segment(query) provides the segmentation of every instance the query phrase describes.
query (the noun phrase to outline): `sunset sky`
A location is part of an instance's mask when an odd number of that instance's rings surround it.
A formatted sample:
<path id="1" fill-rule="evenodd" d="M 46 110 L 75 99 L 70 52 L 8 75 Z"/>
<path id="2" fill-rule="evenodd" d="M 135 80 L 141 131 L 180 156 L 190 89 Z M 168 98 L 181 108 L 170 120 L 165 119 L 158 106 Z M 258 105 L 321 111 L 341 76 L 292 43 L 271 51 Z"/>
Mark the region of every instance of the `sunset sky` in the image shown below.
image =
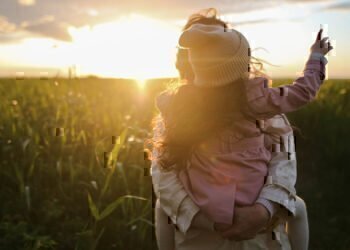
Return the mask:
<path id="1" fill-rule="evenodd" d="M 46 72 L 51 76 L 66 76 L 69 68 L 75 65 L 80 76 L 93 75 L 104 77 L 130 78 L 143 79 L 158 77 L 176 77 L 175 61 L 176 47 L 181 29 L 189 15 L 201 9 L 211 7 L 217 8 L 222 19 L 229 22 L 247 37 L 254 55 L 278 66 L 274 67 L 266 65 L 267 73 L 274 78 L 297 76 L 302 70 L 311 45 L 321 24 L 324 26 L 325 35 L 330 37 L 334 48 L 328 57 L 328 78 L 350 78 L 349 60 L 350 56 L 350 1 L 314 0 L 305 1 L 299 0 L 291 1 L 263 0 L 259 1 L 249 0 L 244 1 L 232 0 L 217 1 L 205 0 L 151 0 L 147 1 L 141 0 L 124 1 L 114 0 L 0 0 L 0 76 L 15 76 L 17 72 L 24 72 L 25 76 L 37 76 Z M 266 49 L 253 51 L 259 47 Z"/>

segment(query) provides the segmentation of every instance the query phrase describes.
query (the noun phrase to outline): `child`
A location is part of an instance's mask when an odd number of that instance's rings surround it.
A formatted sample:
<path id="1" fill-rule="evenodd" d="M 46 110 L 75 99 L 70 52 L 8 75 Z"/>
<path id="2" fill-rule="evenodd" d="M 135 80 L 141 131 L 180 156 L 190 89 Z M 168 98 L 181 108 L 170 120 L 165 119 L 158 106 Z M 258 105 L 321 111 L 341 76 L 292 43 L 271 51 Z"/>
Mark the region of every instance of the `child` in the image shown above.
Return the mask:
<path id="1" fill-rule="evenodd" d="M 267 88 L 265 78 L 248 79 L 246 70 L 250 57 L 249 45 L 244 36 L 237 31 L 228 32 L 218 25 L 207 25 L 195 24 L 182 33 L 179 42 L 181 46 L 189 49 L 190 60 L 195 74 L 194 86 L 184 86 L 174 94 L 168 107 L 162 107 L 161 111 L 166 125 L 166 139 L 164 144 L 169 149 L 169 154 L 162 161 L 164 167 L 170 166 L 177 162 L 176 155 L 184 154 L 188 149 L 181 151 L 178 145 L 185 145 L 188 138 L 196 142 L 192 148 L 190 159 L 179 172 L 179 177 L 192 200 L 221 228 L 233 221 L 234 205 L 251 205 L 256 199 L 262 187 L 267 171 L 267 165 L 271 156 L 270 152 L 264 147 L 262 134 L 251 118 L 260 119 L 267 119 L 284 112 L 294 111 L 312 100 L 324 78 L 324 64 L 322 56 L 332 49 L 329 43 L 325 47 L 325 39 L 321 39 L 321 30 L 314 45 L 311 49 L 312 53 L 304 72 L 304 77 L 300 77 L 291 85 L 278 88 Z M 204 141 L 200 137 L 210 131 L 216 131 L 215 122 L 204 119 L 202 112 L 212 115 L 214 121 L 221 119 L 222 124 L 231 124 L 233 129 L 214 134 Z M 302 223 L 289 223 L 291 241 L 297 237 L 302 225 L 305 229 L 305 219 Z M 194 130 L 187 128 L 192 123 L 200 120 L 205 121 L 210 125 L 204 125 L 195 136 L 191 136 Z M 220 145 L 222 138 L 229 138 L 230 151 L 224 151 Z M 176 113 L 182 105 L 187 105 L 188 109 L 193 111 L 201 105 L 203 109 L 192 112 Z M 231 113 L 231 123 L 220 114 L 226 107 Z M 218 99 L 213 98 L 208 92 L 216 92 L 216 87 L 221 88 L 223 95 L 218 94 Z M 215 107 L 202 105 L 207 100 L 211 104 L 222 100 L 222 104 Z M 246 100 L 246 106 L 242 107 L 240 98 L 243 94 Z M 293 248 L 298 249 L 306 248 L 294 243 Z M 234 90 L 236 94 L 235 99 L 229 98 Z M 192 107 L 185 102 L 191 98 Z M 181 118 L 187 122 L 187 127 L 181 122 Z M 297 207 L 304 204 L 297 200 Z M 229 100 L 236 104 L 230 106 Z M 198 87 L 206 90 L 202 92 Z M 225 89 L 221 86 L 230 86 Z"/>

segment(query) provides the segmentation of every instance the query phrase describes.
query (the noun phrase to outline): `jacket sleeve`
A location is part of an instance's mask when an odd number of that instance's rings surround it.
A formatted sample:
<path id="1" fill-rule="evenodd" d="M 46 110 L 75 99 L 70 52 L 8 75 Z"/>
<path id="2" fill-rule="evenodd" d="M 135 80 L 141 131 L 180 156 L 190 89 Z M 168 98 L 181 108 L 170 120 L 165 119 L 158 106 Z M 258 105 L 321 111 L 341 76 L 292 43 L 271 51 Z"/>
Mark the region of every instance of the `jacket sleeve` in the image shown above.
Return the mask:
<path id="1" fill-rule="evenodd" d="M 259 127 L 264 131 L 266 139 L 266 146 L 272 150 L 272 157 L 268 167 L 268 175 L 264 186 L 260 194 L 259 199 L 266 199 L 279 204 L 285 208 L 295 216 L 295 203 L 296 193 L 295 186 L 297 174 L 297 170 L 295 148 L 293 131 L 285 115 L 283 113 L 282 115 L 278 115 L 268 120 L 262 125 Z"/>
<path id="2" fill-rule="evenodd" d="M 161 206 L 164 211 L 169 217 L 174 225 L 175 224 L 181 232 L 186 233 L 192 224 L 195 215 L 197 215 L 197 227 L 204 229 L 213 230 L 214 222 L 210 221 L 205 215 L 201 213 L 198 206 L 190 199 L 178 177 L 176 170 L 165 171 L 161 171 L 155 158 L 158 154 L 157 150 L 153 149 L 152 155 L 151 170 L 152 181 L 156 197 L 158 198 Z M 163 130 L 163 124 L 159 120 L 154 131 L 154 139 L 161 134 Z"/>
<path id="3" fill-rule="evenodd" d="M 292 84 L 280 86 L 281 87 L 269 87 L 267 78 L 259 77 L 247 81 L 245 86 L 246 88 L 246 95 L 249 112 L 251 112 L 253 117 L 260 119 L 270 118 L 277 114 L 285 113 L 295 111 L 313 100 L 325 78 L 325 66 L 328 62 L 326 58 L 321 54 L 315 53 L 311 53 L 306 63 L 302 76 L 297 78 Z"/>

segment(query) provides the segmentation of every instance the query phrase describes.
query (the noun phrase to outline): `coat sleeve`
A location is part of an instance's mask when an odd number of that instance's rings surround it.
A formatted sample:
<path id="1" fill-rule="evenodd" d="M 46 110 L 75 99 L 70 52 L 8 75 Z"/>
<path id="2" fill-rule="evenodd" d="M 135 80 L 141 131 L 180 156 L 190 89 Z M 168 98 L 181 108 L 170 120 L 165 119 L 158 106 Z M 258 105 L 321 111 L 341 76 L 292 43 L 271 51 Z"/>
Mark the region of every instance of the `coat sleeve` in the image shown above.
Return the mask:
<path id="1" fill-rule="evenodd" d="M 278 87 L 269 87 L 267 78 L 259 77 L 247 81 L 245 85 L 245 90 L 249 112 L 251 112 L 252 116 L 258 119 L 265 119 L 270 118 L 277 114 L 285 113 L 295 111 L 313 100 L 314 100 L 319 89 L 322 84 L 325 77 L 325 66 L 328 61 L 323 55 L 320 56 L 313 52 L 309 57 L 304 68 L 303 75 L 299 77 L 291 84 Z"/>
<path id="2" fill-rule="evenodd" d="M 158 154 L 157 150 L 154 147 L 152 154 L 151 171 L 152 181 L 156 197 L 158 198 L 161 206 L 164 211 L 169 217 L 174 225 L 175 224 L 181 232 L 186 233 L 192 224 L 196 214 L 197 216 L 196 221 L 198 225 L 196 226 L 204 229 L 213 230 L 214 222 L 210 221 L 206 216 L 199 211 L 199 207 L 191 200 L 184 188 L 178 177 L 176 170 L 161 171 L 155 158 Z M 154 138 L 157 138 L 163 131 L 163 124 L 159 121 L 154 131 Z"/>
<path id="3" fill-rule="evenodd" d="M 268 176 L 259 197 L 265 199 L 278 203 L 295 216 L 295 203 L 296 193 L 295 186 L 297 174 L 297 170 L 295 148 L 293 131 L 285 115 L 278 115 L 268 120 L 262 125 L 259 127 L 264 131 L 266 139 L 266 146 L 272 150 L 272 157 L 268 167 Z"/>

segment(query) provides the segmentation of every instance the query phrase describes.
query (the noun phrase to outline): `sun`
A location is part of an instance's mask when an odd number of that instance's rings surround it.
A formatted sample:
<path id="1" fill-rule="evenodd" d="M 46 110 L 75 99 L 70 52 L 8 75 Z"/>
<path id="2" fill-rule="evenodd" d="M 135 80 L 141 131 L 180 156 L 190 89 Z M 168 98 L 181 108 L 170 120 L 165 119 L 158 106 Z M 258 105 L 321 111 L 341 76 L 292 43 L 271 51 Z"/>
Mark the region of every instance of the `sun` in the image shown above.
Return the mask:
<path id="1" fill-rule="evenodd" d="M 141 79 L 136 79 L 137 84 L 142 91 L 145 87 L 147 82 L 147 79 L 139 78 Z"/>
<path id="2" fill-rule="evenodd" d="M 69 32 L 73 39 L 72 46 L 73 48 L 70 55 L 79 67 L 81 73 L 86 74 L 90 72 L 100 76 L 109 77 L 117 77 L 142 79 L 155 77 L 167 77 L 176 74 L 174 64 L 176 52 L 175 50 L 179 32 L 176 27 L 161 21 L 135 14 L 131 14 L 123 17 L 115 21 L 98 25 L 92 27 L 86 26 L 78 29 L 70 27 Z"/>

